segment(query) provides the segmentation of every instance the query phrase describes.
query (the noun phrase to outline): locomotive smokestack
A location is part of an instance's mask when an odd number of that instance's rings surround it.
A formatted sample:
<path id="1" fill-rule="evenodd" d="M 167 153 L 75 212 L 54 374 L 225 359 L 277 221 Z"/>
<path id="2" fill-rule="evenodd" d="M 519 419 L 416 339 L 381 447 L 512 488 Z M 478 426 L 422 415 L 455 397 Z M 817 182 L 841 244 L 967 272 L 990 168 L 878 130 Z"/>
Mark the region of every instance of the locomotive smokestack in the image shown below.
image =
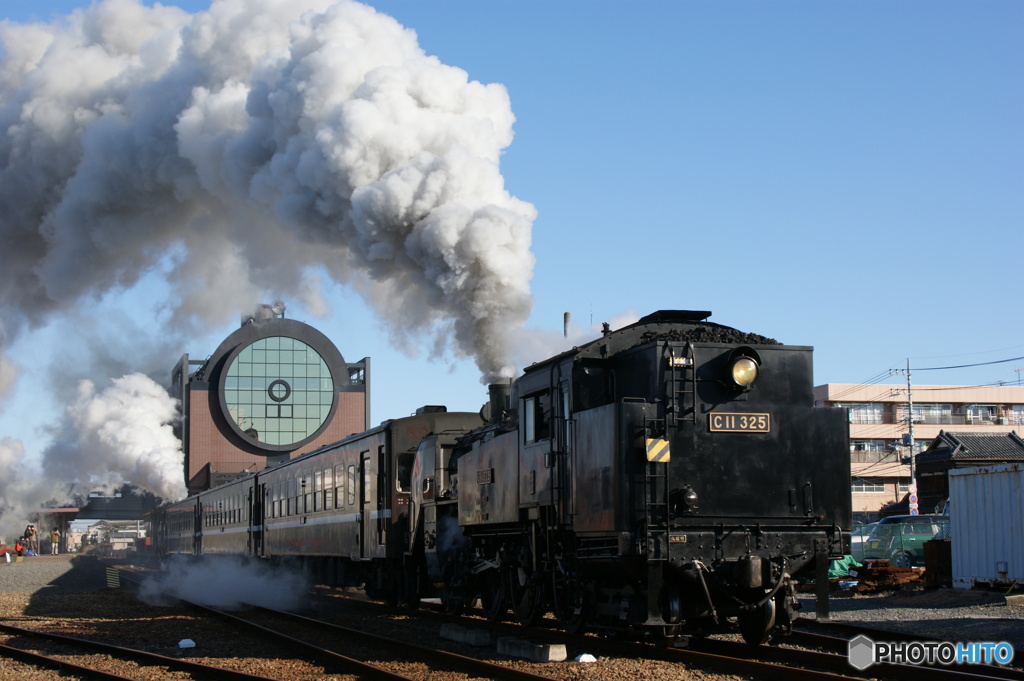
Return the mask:
<path id="1" fill-rule="evenodd" d="M 498 423 L 503 420 L 509 409 L 510 383 L 497 383 L 488 385 L 489 395 L 489 422 L 494 423 Z"/>
<path id="2" fill-rule="evenodd" d="M 565 312 L 563 316 L 563 331 L 564 337 L 568 338 L 569 334 L 570 320 L 571 316 L 569 312 Z"/>

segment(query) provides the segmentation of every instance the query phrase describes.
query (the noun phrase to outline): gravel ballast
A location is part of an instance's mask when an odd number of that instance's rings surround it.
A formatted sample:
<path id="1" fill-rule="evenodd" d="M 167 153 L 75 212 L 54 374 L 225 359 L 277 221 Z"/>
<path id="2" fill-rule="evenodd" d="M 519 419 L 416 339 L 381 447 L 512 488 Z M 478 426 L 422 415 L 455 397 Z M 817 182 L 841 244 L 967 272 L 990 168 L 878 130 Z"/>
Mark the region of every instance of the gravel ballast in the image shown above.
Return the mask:
<path id="1" fill-rule="evenodd" d="M 12 555 L 10 564 L 0 558 L 0 593 L 33 593 L 44 591 L 55 593 L 97 590 L 106 586 L 106 564 L 98 558 L 86 555 L 43 555 L 22 557 L 22 562 L 17 562 Z"/>
<path id="2" fill-rule="evenodd" d="M 1019 599 L 1009 599 L 997 592 L 951 589 L 926 590 L 918 588 L 863 596 L 833 595 L 830 601 L 830 621 L 918 635 L 924 638 L 952 641 L 1008 642 L 1015 648 L 1017 657 L 1024 659 L 1024 605 L 1018 604 Z M 815 607 L 813 599 L 802 599 L 804 616 L 814 617 Z"/>
<path id="3" fill-rule="evenodd" d="M 72 555 L 27 557 L 21 563 L 0 561 L 0 621 L 22 627 L 59 631 L 88 638 L 97 637 L 166 654 L 181 655 L 176 643 L 187 636 L 199 645 L 189 653 L 219 665 L 278 678 L 327 680 L 347 677 L 325 673 L 314 665 L 266 650 L 256 655 L 250 640 L 200 618 L 179 607 L 164 607 L 142 604 L 130 591 L 108 587 L 108 567 L 127 562 Z M 1017 649 L 1017 660 L 1024 660 L 1024 606 L 1010 604 L 999 594 L 970 591 L 906 589 L 900 591 L 869 595 L 835 595 L 831 600 L 831 622 L 858 624 L 952 641 L 1007 641 Z M 650 660 L 631 660 L 602 657 L 599 640 L 595 638 L 596 663 L 567 662 L 530 665 L 516 663 L 561 681 L 605 681 L 616 679 L 733 681 L 740 677 Z M 52 670 L 31 670 L 0 656 L 0 679 L 66 679 Z M 803 616 L 814 617 L 813 598 L 805 598 Z M 125 667 L 128 678 L 154 678 Z"/>

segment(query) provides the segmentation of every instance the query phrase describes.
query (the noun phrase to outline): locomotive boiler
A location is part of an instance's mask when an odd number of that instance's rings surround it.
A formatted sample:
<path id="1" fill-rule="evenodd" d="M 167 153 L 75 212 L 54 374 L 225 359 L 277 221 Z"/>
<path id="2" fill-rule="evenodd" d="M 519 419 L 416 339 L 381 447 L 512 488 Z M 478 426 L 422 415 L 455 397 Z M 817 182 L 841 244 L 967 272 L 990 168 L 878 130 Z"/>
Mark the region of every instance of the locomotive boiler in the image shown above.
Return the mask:
<path id="1" fill-rule="evenodd" d="M 788 345 L 706 321 L 710 312 L 660 311 L 590 343 L 531 366 L 507 388 L 492 386 L 489 424 L 458 441 L 443 471 L 418 464 L 413 490 L 432 490 L 441 475 L 446 493 L 432 496 L 416 493 L 433 580 L 446 584 L 442 597 L 452 611 L 479 599 L 489 618 L 501 618 L 509 609 L 520 623 L 531 624 L 550 610 L 571 632 L 590 627 L 612 632 L 645 631 L 662 636 L 739 629 L 747 641 L 761 644 L 774 632 L 788 631 L 796 609 L 795 574 L 846 552 L 851 516 L 848 426 L 844 411 L 813 407 L 811 348 Z"/>

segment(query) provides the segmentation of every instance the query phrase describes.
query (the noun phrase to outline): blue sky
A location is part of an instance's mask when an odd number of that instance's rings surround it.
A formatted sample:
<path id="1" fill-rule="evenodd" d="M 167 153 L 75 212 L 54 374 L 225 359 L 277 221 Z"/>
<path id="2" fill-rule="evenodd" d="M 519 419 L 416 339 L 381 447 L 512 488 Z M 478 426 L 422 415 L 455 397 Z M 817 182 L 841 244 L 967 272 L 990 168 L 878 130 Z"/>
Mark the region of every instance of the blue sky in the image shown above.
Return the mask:
<path id="1" fill-rule="evenodd" d="M 500 159 L 506 190 L 538 210 L 532 229 L 534 307 L 527 326 L 559 333 L 565 311 L 581 326 L 660 309 L 711 309 L 714 321 L 795 344 L 815 346 L 815 384 L 870 382 L 892 369 L 986 364 L 962 370 L 915 372 L 914 383 L 982 385 L 1020 381 L 1024 354 L 1020 266 L 1024 247 L 1024 4 L 1014 1 L 767 2 L 383 1 L 367 3 L 415 31 L 425 52 L 468 72 L 470 79 L 508 88 L 516 137 Z M 373 359 L 372 412 L 374 421 L 407 414 L 423 403 L 447 403 L 449 408 L 476 410 L 487 396 L 473 362 L 396 349 L 369 306 L 354 292 L 332 284 L 326 291 L 332 312 L 320 319 L 290 301 L 288 314 L 328 333 L 348 360 Z M 50 361 L 74 367 L 77 342 L 59 316 L 47 326 L 20 334 L 7 351 L 19 368 L 18 390 L 0 414 L 0 435 L 22 440 L 30 453 L 46 443 L 39 426 L 54 424 L 63 399 L 48 388 Z M 135 286 L 87 298 L 81 304 L 96 319 L 124 325 L 127 336 L 165 321 L 159 268 Z M 35 1 L 0 4 L 0 17 L 16 22 L 53 20 L 89 3 Z M 174 351 L 205 358 L 238 323 L 237 314 Z M 188 12 L 204 11 L 208 2 L 182 2 Z M 119 366 L 130 365 L 128 342 Z M 166 357 L 168 373 L 178 354 Z"/>

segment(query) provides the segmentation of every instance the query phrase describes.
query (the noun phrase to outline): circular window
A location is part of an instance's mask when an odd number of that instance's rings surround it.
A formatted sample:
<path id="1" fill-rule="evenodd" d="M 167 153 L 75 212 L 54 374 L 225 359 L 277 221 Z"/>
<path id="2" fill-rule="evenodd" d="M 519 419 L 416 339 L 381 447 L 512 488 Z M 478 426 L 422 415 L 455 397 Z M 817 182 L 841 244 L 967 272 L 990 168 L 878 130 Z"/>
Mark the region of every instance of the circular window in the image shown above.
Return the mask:
<path id="1" fill-rule="evenodd" d="M 298 444 L 314 435 L 330 417 L 336 396 L 334 379 L 323 357 L 307 343 L 289 337 L 271 336 L 256 341 L 242 348 L 229 362 L 224 375 L 222 396 L 227 415 L 243 436 L 262 445 L 287 446 Z"/>

